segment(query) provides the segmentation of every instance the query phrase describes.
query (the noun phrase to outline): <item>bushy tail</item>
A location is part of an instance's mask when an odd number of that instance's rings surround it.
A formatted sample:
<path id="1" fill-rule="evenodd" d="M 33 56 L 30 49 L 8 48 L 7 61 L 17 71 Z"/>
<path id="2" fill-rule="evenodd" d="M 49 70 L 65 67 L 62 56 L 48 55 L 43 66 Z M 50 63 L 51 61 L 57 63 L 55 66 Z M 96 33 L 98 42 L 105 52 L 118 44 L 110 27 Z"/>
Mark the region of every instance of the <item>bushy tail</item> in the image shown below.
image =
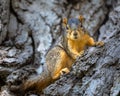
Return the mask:
<path id="1" fill-rule="evenodd" d="M 15 93 L 19 93 L 23 94 L 27 92 L 28 91 L 34 91 L 38 93 L 40 93 L 42 90 L 43 89 L 53 82 L 52 78 L 51 77 L 48 73 L 49 72 L 45 73 L 47 72 L 42 72 L 41 74 L 35 77 L 31 78 L 26 81 L 21 85 L 18 87 L 19 86 L 15 87 L 13 87 L 12 86 L 11 91 Z"/>
<path id="2" fill-rule="evenodd" d="M 42 72 L 40 75 L 33 78 L 31 78 L 24 83 L 21 87 L 22 87 L 24 91 L 34 90 L 39 92 L 43 90 L 41 89 L 43 89 L 49 85 L 50 83 L 51 85 L 52 79 L 50 75 L 45 73 L 46 72 Z"/>

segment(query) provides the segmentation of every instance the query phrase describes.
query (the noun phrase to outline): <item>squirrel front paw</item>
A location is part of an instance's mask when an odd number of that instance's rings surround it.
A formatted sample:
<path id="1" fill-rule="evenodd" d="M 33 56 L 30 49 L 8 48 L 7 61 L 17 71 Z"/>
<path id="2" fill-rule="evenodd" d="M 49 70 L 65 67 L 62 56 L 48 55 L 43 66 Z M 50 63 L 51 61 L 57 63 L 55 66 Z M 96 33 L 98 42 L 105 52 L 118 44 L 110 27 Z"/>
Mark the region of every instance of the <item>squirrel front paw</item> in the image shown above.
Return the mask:
<path id="1" fill-rule="evenodd" d="M 102 41 L 98 41 L 98 43 L 97 41 L 95 45 L 97 46 L 101 46 L 99 47 L 104 46 L 104 42 Z"/>
<path id="2" fill-rule="evenodd" d="M 65 68 L 61 70 L 60 73 L 62 75 L 69 73 L 71 71 L 67 68 Z"/>
<path id="3" fill-rule="evenodd" d="M 84 54 L 84 50 L 82 50 L 79 54 L 79 56 L 83 55 Z"/>
<path id="4" fill-rule="evenodd" d="M 82 50 L 77 57 L 77 58 L 82 56 L 83 55 L 85 51 L 83 50 Z"/>

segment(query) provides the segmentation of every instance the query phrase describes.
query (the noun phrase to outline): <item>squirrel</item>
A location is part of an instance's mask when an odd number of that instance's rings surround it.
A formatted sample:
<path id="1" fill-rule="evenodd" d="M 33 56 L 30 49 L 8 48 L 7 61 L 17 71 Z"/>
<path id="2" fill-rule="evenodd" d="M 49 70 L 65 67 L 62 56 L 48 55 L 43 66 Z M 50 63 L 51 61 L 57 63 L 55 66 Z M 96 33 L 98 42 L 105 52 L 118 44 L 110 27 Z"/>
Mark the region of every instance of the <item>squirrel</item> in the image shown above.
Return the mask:
<path id="1" fill-rule="evenodd" d="M 84 53 L 85 47 L 90 46 L 103 46 L 104 44 L 104 42 L 100 41 L 99 42 L 95 42 L 93 38 L 89 35 L 83 26 L 84 18 L 84 17 L 80 15 L 79 18 L 71 18 L 68 20 L 67 18 L 63 18 L 62 22 L 63 24 L 63 29 L 64 29 L 62 34 L 62 38 L 59 43 L 54 46 L 54 47 L 49 50 L 46 56 L 45 65 L 44 63 L 43 72 L 41 74 L 33 78 L 31 78 L 25 81 L 19 88 L 21 90 L 25 92 L 29 90 L 34 90 L 39 93 L 41 93 L 43 89 L 52 83 L 56 80 L 60 78 L 61 75 L 69 73 L 73 63 L 75 62 L 76 58 L 80 56 Z"/>

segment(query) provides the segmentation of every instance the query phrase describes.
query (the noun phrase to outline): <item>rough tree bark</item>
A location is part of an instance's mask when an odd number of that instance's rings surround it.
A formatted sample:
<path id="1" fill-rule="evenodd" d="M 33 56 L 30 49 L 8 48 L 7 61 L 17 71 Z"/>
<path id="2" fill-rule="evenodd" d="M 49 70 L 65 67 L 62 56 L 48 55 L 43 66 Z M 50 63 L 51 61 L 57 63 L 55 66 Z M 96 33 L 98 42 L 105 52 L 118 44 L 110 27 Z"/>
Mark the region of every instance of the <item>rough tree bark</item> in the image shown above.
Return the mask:
<path id="1" fill-rule="evenodd" d="M 62 29 L 61 19 L 64 17 L 70 18 L 71 17 L 78 17 L 81 13 L 85 17 L 85 21 L 84 26 L 92 36 L 98 40 L 102 40 L 106 43 L 104 47 L 92 48 L 87 49 L 85 53 L 82 57 L 78 58 L 72 68 L 70 74 L 63 76 L 59 80 L 47 87 L 44 91 L 43 96 L 120 96 L 120 1 L 118 0 L 73 0 L 75 1 L 69 0 L 10 0 L 1 0 L 0 3 L 0 63 L 0 88 L 1 86 L 0 96 L 16 96 L 9 91 L 9 85 L 19 85 L 27 79 L 33 74 L 40 73 L 40 70 L 35 67 L 41 66 L 41 63 L 44 63 L 44 57 L 47 51 L 61 35 Z"/>

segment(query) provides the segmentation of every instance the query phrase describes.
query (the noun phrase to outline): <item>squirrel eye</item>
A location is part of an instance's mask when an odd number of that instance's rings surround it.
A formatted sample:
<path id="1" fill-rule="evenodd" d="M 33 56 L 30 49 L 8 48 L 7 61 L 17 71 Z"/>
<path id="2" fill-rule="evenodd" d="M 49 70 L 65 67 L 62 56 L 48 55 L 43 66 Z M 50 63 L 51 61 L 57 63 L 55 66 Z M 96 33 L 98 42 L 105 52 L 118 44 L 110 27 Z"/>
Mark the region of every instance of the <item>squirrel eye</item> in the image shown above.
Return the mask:
<path id="1" fill-rule="evenodd" d="M 82 24 L 79 24 L 79 27 L 82 27 Z"/>
<path id="2" fill-rule="evenodd" d="M 67 25 L 66 27 L 67 31 L 69 29 L 69 25 Z"/>

